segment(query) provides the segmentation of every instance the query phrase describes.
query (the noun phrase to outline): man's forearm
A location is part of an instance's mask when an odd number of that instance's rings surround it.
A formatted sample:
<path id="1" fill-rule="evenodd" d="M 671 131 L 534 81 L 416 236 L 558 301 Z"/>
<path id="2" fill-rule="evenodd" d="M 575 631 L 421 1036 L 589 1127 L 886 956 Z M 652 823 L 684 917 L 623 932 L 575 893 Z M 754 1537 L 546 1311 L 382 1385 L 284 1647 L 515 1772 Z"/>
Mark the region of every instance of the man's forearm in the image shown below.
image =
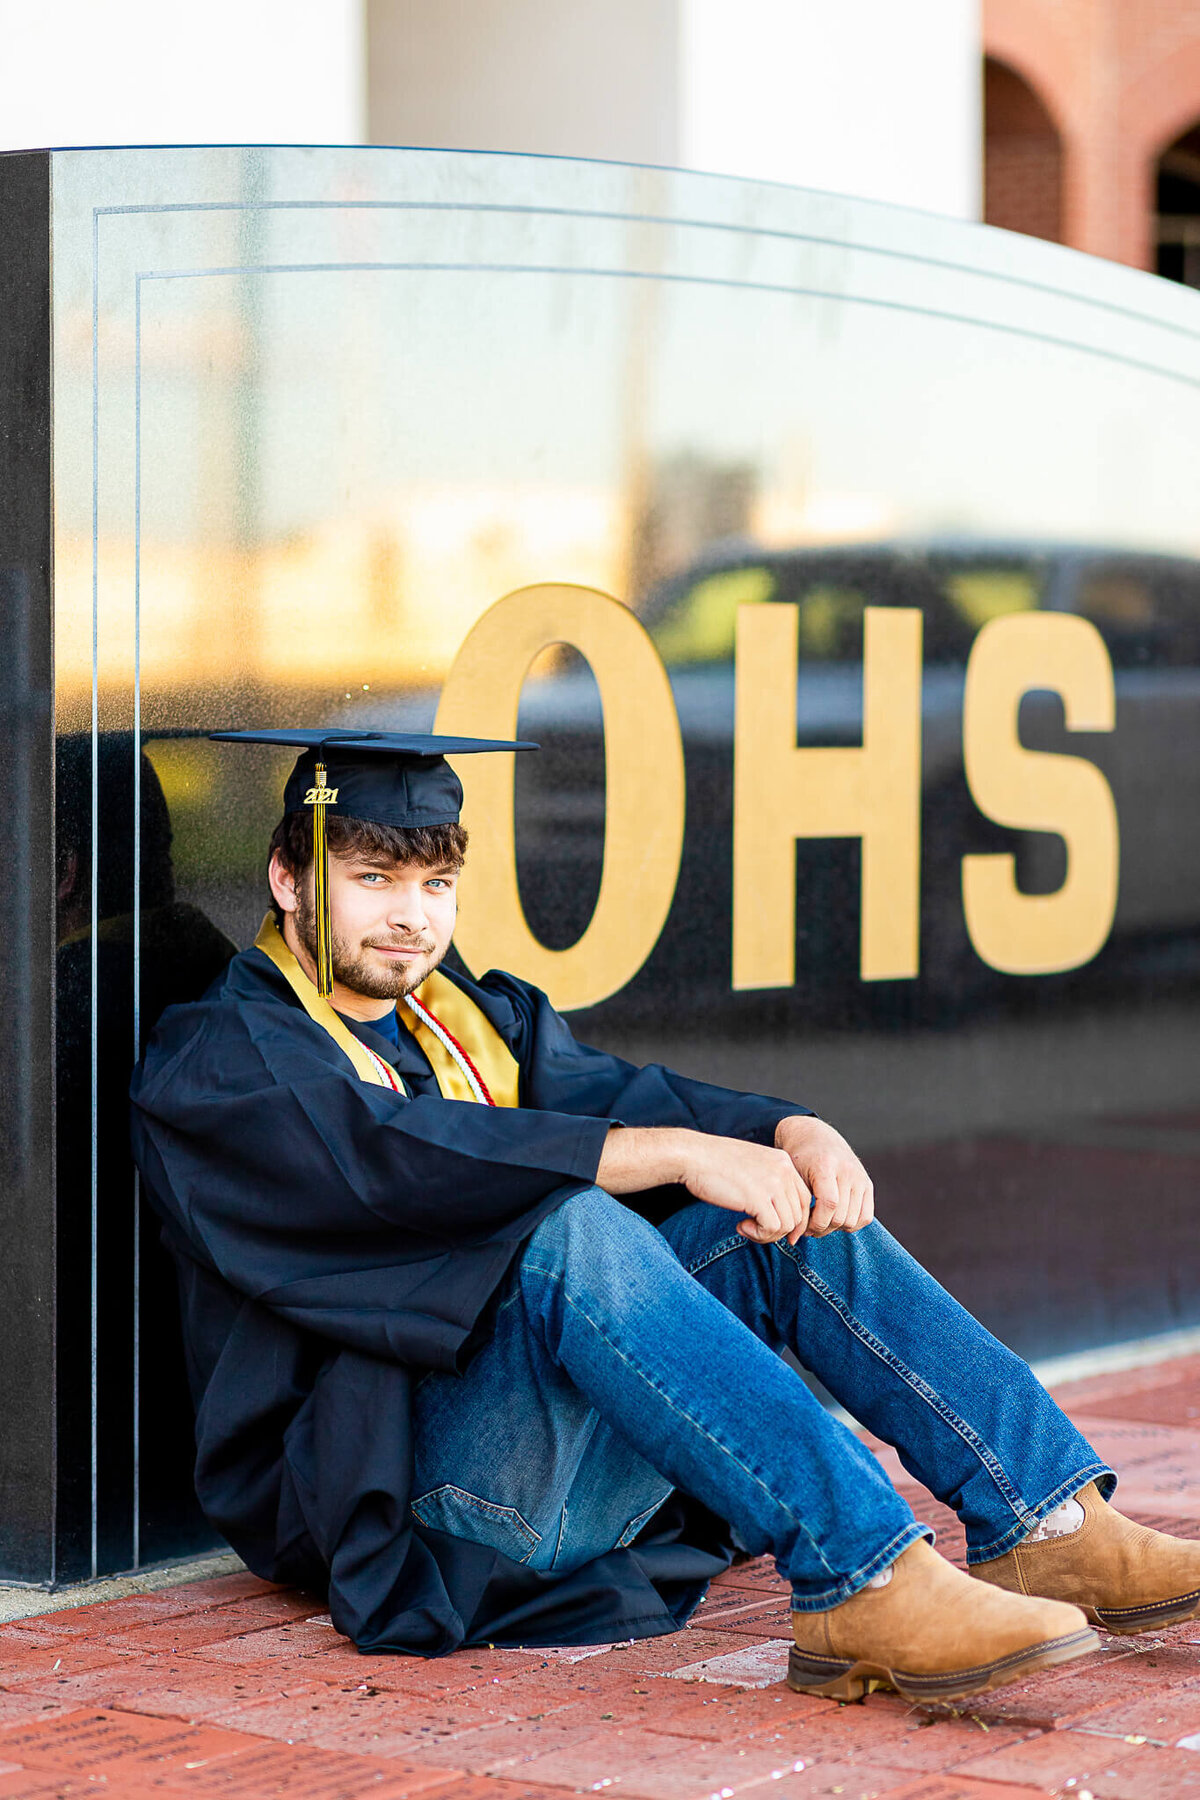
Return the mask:
<path id="1" fill-rule="evenodd" d="M 869 1176 L 850 1147 L 831 1126 L 811 1115 L 792 1115 L 779 1122 L 773 1147 L 684 1128 L 610 1127 L 605 1139 L 596 1176 L 597 1184 L 618 1196 L 669 1184 L 684 1185 L 697 1199 L 746 1215 L 738 1231 L 761 1242 L 787 1236 L 792 1243 L 807 1232 L 818 1237 L 831 1230 L 857 1230 L 873 1218 L 873 1192 Z"/>
<path id="2" fill-rule="evenodd" d="M 638 1192 L 662 1185 L 684 1182 L 701 1134 L 685 1128 L 613 1127 L 606 1138 L 596 1176 L 597 1184 L 615 1195 Z"/>
<path id="3" fill-rule="evenodd" d="M 743 1216 L 736 1230 L 759 1241 L 772 1241 L 784 1235 L 801 1235 L 808 1198 L 790 1156 L 783 1150 L 683 1128 L 614 1128 L 607 1134 L 597 1173 L 598 1184 L 614 1194 L 632 1193 L 667 1184 L 682 1184 L 698 1199 Z"/>

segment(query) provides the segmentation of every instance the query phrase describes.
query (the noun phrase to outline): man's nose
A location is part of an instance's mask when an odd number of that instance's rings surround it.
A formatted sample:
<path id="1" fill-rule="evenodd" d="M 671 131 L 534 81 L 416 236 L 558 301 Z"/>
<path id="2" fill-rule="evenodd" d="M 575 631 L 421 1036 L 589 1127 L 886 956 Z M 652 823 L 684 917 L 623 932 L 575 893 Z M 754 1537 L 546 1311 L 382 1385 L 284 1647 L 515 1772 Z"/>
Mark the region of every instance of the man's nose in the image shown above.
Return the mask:
<path id="1" fill-rule="evenodd" d="M 410 932 L 425 932 L 429 926 L 425 907 L 423 890 L 418 886 L 394 890 L 393 903 L 389 911 L 389 924 L 392 929 Z"/>

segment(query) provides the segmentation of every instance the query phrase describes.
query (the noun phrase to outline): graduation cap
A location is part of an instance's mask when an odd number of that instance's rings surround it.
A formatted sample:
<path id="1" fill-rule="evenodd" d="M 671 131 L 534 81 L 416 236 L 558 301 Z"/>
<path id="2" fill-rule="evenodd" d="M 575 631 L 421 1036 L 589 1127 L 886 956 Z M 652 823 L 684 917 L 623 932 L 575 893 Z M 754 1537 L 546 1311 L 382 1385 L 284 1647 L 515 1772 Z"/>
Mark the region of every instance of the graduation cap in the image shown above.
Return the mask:
<path id="1" fill-rule="evenodd" d="M 332 995 L 333 978 L 326 819 L 328 813 L 387 826 L 415 828 L 456 823 L 459 818 L 464 794 L 457 776 L 444 759 L 449 755 L 537 750 L 537 743 L 379 731 L 270 729 L 258 731 L 222 731 L 209 734 L 216 741 L 298 747 L 301 751 L 284 790 L 285 813 L 312 809 L 317 945 L 317 988 L 323 998 Z"/>

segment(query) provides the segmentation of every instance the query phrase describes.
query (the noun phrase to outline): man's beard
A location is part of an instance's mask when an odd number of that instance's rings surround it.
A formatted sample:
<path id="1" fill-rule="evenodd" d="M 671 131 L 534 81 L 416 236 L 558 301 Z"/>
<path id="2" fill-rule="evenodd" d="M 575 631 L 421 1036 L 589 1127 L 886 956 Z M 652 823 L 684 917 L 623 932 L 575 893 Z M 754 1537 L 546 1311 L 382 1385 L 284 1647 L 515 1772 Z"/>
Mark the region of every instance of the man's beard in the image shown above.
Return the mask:
<path id="1" fill-rule="evenodd" d="M 332 932 L 332 961 L 335 981 L 355 993 L 373 999 L 400 999 L 420 985 L 444 957 L 445 949 L 439 951 L 431 939 L 419 936 L 397 937 L 391 934 L 355 943 L 339 933 L 335 927 Z M 294 922 L 298 937 L 315 964 L 317 960 L 316 910 L 307 893 L 298 886 Z M 415 962 L 405 959 L 379 966 L 369 961 L 367 951 L 370 946 L 419 949 L 427 953 Z"/>

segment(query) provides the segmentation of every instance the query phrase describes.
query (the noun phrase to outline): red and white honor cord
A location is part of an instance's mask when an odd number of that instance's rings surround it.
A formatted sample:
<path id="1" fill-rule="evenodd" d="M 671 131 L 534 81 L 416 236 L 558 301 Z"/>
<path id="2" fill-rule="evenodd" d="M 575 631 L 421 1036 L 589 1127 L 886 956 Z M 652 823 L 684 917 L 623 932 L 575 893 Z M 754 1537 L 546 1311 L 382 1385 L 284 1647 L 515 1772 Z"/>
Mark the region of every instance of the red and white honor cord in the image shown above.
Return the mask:
<path id="1" fill-rule="evenodd" d="M 384 1084 L 391 1088 L 395 1092 L 406 1095 L 407 1091 L 390 1064 L 367 1046 L 363 1043 L 362 1047 L 366 1052 L 376 1071 L 381 1077 Z"/>
<path id="2" fill-rule="evenodd" d="M 492 1107 L 496 1104 L 481 1076 L 468 1054 L 448 1030 L 432 1013 L 429 1009 L 412 994 L 404 996 L 406 1005 L 434 1034 L 451 1056 L 465 1077 L 476 1101 Z"/>

